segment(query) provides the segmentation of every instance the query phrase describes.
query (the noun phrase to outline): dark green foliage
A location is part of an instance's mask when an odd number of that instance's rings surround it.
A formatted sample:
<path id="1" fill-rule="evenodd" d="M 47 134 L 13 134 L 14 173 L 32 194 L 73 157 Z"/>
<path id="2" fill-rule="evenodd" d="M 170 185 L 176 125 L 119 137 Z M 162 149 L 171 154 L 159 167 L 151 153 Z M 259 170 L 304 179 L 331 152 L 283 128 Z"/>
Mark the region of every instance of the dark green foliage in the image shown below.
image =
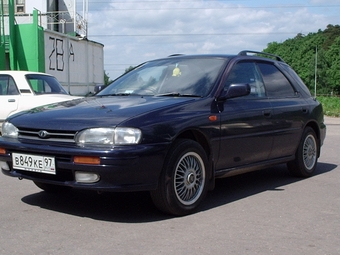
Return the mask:
<path id="1" fill-rule="evenodd" d="M 284 59 L 300 76 L 311 91 L 314 92 L 315 79 L 317 83 L 317 94 L 330 95 L 340 95 L 340 25 L 328 25 L 324 31 L 319 30 L 318 32 L 305 35 L 300 33 L 294 38 L 288 39 L 282 43 L 272 42 L 262 51 L 278 55 Z"/>
<path id="2" fill-rule="evenodd" d="M 125 69 L 125 73 L 126 73 L 134 69 L 134 68 L 135 67 L 131 66 Z"/>
<path id="3" fill-rule="evenodd" d="M 104 69 L 104 85 L 107 85 L 112 82 L 112 81 Z"/>

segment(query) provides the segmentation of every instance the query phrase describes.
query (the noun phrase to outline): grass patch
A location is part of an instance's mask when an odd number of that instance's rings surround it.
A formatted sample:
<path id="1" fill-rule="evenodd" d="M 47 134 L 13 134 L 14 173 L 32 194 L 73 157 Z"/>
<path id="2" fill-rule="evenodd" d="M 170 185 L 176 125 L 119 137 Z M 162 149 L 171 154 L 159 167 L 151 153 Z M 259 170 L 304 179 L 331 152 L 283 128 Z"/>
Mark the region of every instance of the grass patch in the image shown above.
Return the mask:
<path id="1" fill-rule="evenodd" d="M 329 97 L 319 96 L 321 97 L 317 97 L 317 100 L 322 103 L 325 115 L 335 117 L 340 117 L 340 97 Z"/>

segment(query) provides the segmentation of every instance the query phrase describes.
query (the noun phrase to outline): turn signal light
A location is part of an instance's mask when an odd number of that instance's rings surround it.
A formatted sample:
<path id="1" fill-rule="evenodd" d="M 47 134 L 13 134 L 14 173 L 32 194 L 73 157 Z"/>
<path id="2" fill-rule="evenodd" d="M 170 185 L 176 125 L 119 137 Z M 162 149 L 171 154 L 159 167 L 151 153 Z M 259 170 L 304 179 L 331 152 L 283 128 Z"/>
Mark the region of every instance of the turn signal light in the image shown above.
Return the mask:
<path id="1" fill-rule="evenodd" d="M 6 150 L 4 148 L 0 148 L 0 154 L 6 154 Z"/>
<path id="2" fill-rule="evenodd" d="M 210 115 L 209 118 L 209 120 L 213 122 L 216 121 L 217 121 L 217 116 L 215 115 Z"/>
<path id="3" fill-rule="evenodd" d="M 99 165 L 100 163 L 100 159 L 99 157 L 89 156 L 74 156 L 73 161 L 76 164 L 86 164 Z"/>

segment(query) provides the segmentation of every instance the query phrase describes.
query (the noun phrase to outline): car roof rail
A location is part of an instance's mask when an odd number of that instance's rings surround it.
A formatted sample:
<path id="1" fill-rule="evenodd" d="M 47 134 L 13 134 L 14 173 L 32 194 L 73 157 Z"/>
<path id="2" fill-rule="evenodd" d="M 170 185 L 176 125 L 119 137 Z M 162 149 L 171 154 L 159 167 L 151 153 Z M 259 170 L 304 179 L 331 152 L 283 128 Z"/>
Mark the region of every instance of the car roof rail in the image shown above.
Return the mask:
<path id="1" fill-rule="evenodd" d="M 249 50 L 244 50 L 238 53 L 239 56 L 248 56 L 248 52 L 249 53 L 260 55 L 263 55 L 268 56 L 277 60 L 278 61 L 285 62 L 282 58 L 276 55 L 264 52 L 253 51 Z"/>
<path id="2" fill-rule="evenodd" d="M 168 56 L 168 57 L 172 57 L 181 56 L 185 54 L 173 54 Z"/>

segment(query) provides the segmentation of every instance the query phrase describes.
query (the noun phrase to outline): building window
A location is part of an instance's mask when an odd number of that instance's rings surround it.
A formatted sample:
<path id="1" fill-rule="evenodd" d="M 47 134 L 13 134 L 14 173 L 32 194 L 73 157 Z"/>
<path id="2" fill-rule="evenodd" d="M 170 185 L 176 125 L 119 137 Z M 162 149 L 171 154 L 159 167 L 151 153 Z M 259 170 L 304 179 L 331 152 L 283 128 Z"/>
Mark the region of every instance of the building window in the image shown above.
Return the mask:
<path id="1" fill-rule="evenodd" d="M 24 13 L 25 11 L 25 0 L 15 0 L 14 12 L 17 13 Z M 9 0 L 3 0 L 3 13 L 7 15 L 9 14 Z"/>

